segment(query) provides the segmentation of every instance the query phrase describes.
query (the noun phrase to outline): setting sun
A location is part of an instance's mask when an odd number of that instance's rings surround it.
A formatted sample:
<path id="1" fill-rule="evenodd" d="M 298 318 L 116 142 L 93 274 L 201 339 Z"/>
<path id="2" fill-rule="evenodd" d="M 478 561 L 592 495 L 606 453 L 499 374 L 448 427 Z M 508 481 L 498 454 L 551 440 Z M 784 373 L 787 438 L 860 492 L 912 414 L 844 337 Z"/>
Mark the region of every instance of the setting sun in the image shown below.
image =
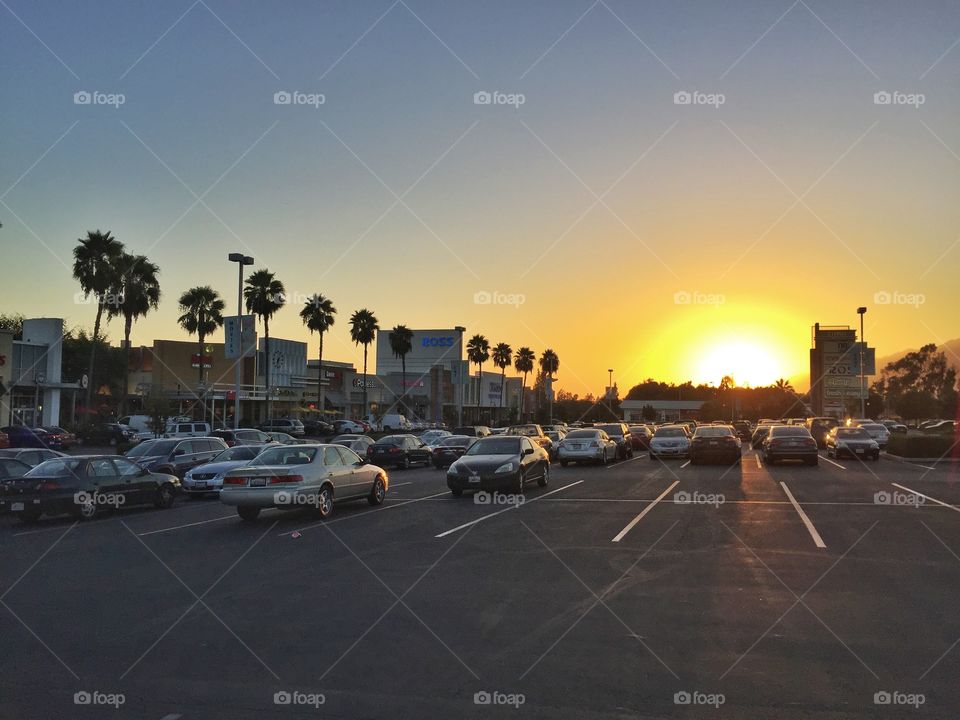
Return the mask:
<path id="1" fill-rule="evenodd" d="M 726 375 L 731 375 L 738 386 L 758 386 L 770 384 L 784 374 L 780 365 L 771 352 L 759 344 L 748 342 L 734 342 L 716 346 L 707 351 L 697 371 L 697 378 L 705 382 L 719 383 L 718 379 Z"/>

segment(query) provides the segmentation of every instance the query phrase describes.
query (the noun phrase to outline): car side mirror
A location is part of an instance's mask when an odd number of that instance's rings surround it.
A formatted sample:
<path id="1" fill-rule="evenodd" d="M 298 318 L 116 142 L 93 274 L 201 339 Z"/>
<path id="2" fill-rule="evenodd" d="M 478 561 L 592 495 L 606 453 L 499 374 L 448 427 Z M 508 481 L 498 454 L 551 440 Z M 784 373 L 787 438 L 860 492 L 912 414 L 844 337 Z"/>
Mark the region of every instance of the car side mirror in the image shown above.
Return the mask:
<path id="1" fill-rule="evenodd" d="M 533 454 L 534 451 L 533 448 L 527 448 L 523 450 L 523 455 L 528 455 Z"/>
<path id="2" fill-rule="evenodd" d="M 138 474 L 138 476 L 142 477 L 146 476 L 150 474 L 150 471 L 145 468 L 141 468 Z"/>
<path id="3" fill-rule="evenodd" d="M 185 454 L 185 450 L 181 448 L 177 448 L 174 452 L 174 456 L 181 456 Z"/>

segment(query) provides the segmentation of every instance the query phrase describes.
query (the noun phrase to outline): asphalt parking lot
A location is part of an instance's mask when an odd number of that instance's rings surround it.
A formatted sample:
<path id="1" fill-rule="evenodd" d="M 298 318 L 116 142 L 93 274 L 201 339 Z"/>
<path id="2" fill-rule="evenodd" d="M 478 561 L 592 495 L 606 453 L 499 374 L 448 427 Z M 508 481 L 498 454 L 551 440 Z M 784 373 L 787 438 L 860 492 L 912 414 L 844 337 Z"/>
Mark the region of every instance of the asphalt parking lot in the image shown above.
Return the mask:
<path id="1" fill-rule="evenodd" d="M 448 495 L 444 473 L 431 468 L 392 472 L 389 498 L 383 506 L 339 505 L 326 523 L 299 513 L 266 512 L 257 523 L 244 523 L 218 501 L 181 499 L 171 510 L 129 509 L 85 524 L 57 518 L 32 526 L 0 518 L 0 678 L 4 689 L 0 717 L 8 718 L 433 718 L 437 717 L 654 718 L 663 717 L 804 718 L 949 717 L 960 707 L 960 612 L 960 490 L 956 467 L 821 459 L 819 467 L 765 466 L 749 451 L 739 468 L 653 461 L 644 456 L 605 467 L 553 467 L 548 488 L 528 487 L 522 504 L 482 504 Z"/>

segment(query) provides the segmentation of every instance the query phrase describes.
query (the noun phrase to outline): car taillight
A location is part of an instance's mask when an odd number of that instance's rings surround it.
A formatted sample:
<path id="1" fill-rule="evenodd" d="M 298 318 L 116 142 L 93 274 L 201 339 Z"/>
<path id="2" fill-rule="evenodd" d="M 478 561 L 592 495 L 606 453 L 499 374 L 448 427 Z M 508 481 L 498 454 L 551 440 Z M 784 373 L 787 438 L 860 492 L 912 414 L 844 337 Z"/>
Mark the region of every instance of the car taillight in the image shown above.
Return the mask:
<path id="1" fill-rule="evenodd" d="M 43 491 L 51 491 L 56 490 L 60 488 L 60 484 L 58 482 L 51 480 L 47 480 L 41 482 L 38 486 L 38 490 Z"/>
<path id="2" fill-rule="evenodd" d="M 401 452 L 401 449 L 397 447 L 392 447 L 389 451 L 390 454 L 396 454 Z"/>
<path id="3" fill-rule="evenodd" d="M 283 476 L 273 476 L 268 479 L 269 484 L 274 484 L 297 483 L 302 482 L 304 478 L 300 475 L 285 475 Z"/>
<path id="4" fill-rule="evenodd" d="M 590 443 L 590 447 L 597 448 L 599 448 L 599 442 L 597 441 L 593 441 Z"/>
<path id="5" fill-rule="evenodd" d="M 224 485 L 245 485 L 247 481 L 247 477 L 237 476 L 226 476 L 223 481 Z"/>

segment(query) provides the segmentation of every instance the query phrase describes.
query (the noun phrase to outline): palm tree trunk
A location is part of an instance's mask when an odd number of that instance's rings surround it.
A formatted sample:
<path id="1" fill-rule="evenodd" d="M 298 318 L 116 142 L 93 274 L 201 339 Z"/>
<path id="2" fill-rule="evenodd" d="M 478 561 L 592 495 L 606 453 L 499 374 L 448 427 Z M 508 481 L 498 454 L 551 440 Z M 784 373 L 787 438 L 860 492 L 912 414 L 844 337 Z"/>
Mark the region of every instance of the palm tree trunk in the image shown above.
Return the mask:
<path id="1" fill-rule="evenodd" d="M 501 389 L 499 408 L 500 406 L 499 415 L 499 421 L 502 422 L 504 399 L 505 368 L 506 367 L 501 367 L 501 384 L 500 391 Z"/>
<path id="2" fill-rule="evenodd" d="M 91 406 L 94 381 L 93 375 L 95 363 L 95 356 L 97 340 L 99 336 L 103 310 L 103 305 L 99 296 L 95 296 L 97 300 L 98 304 L 90 352 L 88 368 L 88 383 L 86 391 L 86 398 L 85 402 L 88 414 Z"/>
<path id="3" fill-rule="evenodd" d="M 365 421 L 367 410 L 367 362 L 368 344 L 364 342 L 364 358 L 363 381 L 363 401 L 362 416 L 360 419 Z"/>
<path id="4" fill-rule="evenodd" d="M 270 353 L 269 330 L 269 318 L 264 315 L 265 347 L 265 382 L 267 397 L 266 403 L 267 421 L 272 421 L 272 395 L 270 381 L 270 368 L 272 363 Z"/>
<path id="5" fill-rule="evenodd" d="M 205 337 L 206 336 L 198 331 L 198 377 L 197 396 L 201 403 L 202 411 L 203 411 L 202 415 L 205 419 L 206 408 L 204 395 L 201 387 L 203 383 L 203 352 Z"/>
<path id="6" fill-rule="evenodd" d="M 127 403 L 129 388 L 129 373 L 130 351 L 130 337 L 132 325 L 132 317 L 125 317 L 124 334 L 124 375 L 123 392 L 120 407 L 120 415 L 124 417 L 127 413 Z"/>
<path id="7" fill-rule="evenodd" d="M 323 373 L 322 359 L 323 355 L 323 332 L 320 333 L 319 349 L 318 372 L 318 391 L 317 395 L 318 399 L 318 411 L 322 414 L 325 412 L 322 389 Z"/>
<path id="8" fill-rule="evenodd" d="M 406 383 L 405 362 L 405 354 L 401 355 L 402 371 L 402 379 L 401 402 L 402 412 L 406 417 L 406 410 L 405 399 L 407 387 Z"/>
<path id="9" fill-rule="evenodd" d="M 522 423 L 525 411 L 525 383 L 526 381 L 527 373 L 526 370 L 523 374 L 522 391 L 521 390 L 520 415 L 518 421 Z"/>

